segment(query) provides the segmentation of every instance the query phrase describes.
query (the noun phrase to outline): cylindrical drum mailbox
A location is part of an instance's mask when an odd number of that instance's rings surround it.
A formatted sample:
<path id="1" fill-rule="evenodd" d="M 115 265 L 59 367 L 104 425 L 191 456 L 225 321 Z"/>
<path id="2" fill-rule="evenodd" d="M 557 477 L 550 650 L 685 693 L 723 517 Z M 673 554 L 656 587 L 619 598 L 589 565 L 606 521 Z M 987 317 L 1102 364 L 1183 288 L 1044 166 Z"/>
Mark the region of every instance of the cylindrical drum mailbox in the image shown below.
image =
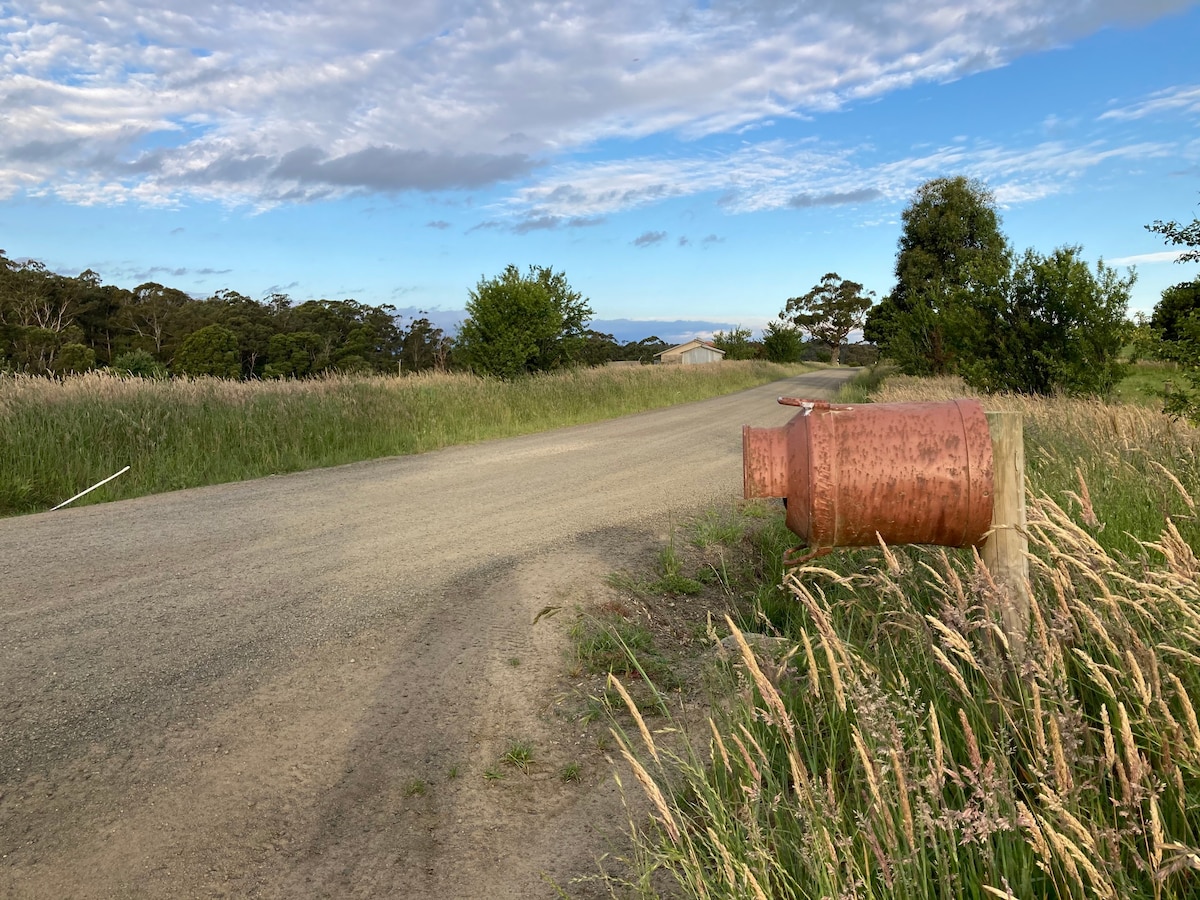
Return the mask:
<path id="1" fill-rule="evenodd" d="M 968 399 L 923 403 L 833 405 L 827 402 L 780 398 L 780 403 L 800 407 L 799 413 L 782 428 L 743 427 L 744 497 L 780 497 L 786 499 L 786 525 L 808 545 L 806 560 L 840 546 L 867 546 L 881 539 L 890 544 L 931 544 L 959 547 L 980 545 L 991 525 L 993 502 L 993 457 L 988 423 L 980 402 Z"/>

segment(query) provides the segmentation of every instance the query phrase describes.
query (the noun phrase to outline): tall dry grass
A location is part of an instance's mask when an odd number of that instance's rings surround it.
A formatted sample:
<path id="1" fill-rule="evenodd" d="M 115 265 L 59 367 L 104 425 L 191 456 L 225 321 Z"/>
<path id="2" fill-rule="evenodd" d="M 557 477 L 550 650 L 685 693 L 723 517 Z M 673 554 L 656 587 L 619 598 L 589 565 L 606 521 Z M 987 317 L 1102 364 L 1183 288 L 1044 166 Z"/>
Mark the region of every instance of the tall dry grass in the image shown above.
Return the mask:
<path id="1" fill-rule="evenodd" d="M 463 374 L 423 374 L 401 378 L 334 375 L 320 379 L 241 382 L 212 379 L 142 380 L 98 372 L 58 379 L 0 375 L 0 515 L 47 509 L 129 464 L 131 471 L 81 502 L 94 502 L 388 456 L 421 452 L 452 445 L 576 424 L 728 393 L 798 373 L 799 369 L 755 361 L 708 366 L 577 369 L 506 382 Z"/>
<path id="2" fill-rule="evenodd" d="M 657 811 L 657 822 L 640 833 L 636 884 L 651 897 L 652 872 L 673 877 L 675 895 L 710 898 L 1179 898 L 1200 896 L 1200 567 L 1195 537 L 1195 432 L 1148 412 L 1077 401 L 1001 399 L 988 404 L 1025 413 L 1030 456 L 1044 462 L 1030 474 L 1029 519 L 1032 607 L 1028 656 L 1015 658 L 994 618 L 996 588 L 973 554 L 926 548 L 885 548 L 828 558 L 827 566 L 792 570 L 784 585 L 795 611 L 788 619 L 789 651 L 780 660 L 756 654 L 740 636 L 732 698 L 695 743 L 670 749 L 645 728 L 616 732 L 624 755 Z M 1147 500 L 1156 526 L 1115 540 L 1100 511 Z M 953 386 L 902 384 L 881 392 L 877 399 L 924 399 L 958 392 Z M 1079 476 L 1106 472 L 1114 483 L 1104 492 Z M 1142 512 L 1122 518 L 1143 524 Z"/>

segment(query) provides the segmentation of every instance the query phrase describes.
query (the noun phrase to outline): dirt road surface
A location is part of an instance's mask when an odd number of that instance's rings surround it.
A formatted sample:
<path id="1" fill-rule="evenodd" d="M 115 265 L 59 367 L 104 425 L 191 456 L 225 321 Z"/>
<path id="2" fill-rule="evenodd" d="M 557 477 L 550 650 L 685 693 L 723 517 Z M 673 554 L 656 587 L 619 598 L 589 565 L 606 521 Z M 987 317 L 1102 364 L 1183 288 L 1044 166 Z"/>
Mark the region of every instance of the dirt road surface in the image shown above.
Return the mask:
<path id="1" fill-rule="evenodd" d="M 533 620 L 546 606 L 577 607 L 613 570 L 645 560 L 674 520 L 741 493 L 740 426 L 783 424 L 796 410 L 775 405 L 777 395 L 829 397 L 847 371 L 810 374 L 728 397 L 520 438 L 0 521 L 0 898 L 262 897 L 525 898 L 600 894 L 600 886 L 571 878 L 596 870 L 596 857 L 619 848 L 629 818 L 594 737 L 553 709 L 563 682 L 566 615 Z M 500 758 L 515 739 L 530 741 L 536 757 L 526 773 L 505 767 Z M 581 765 L 581 782 L 562 782 L 562 766 Z"/>

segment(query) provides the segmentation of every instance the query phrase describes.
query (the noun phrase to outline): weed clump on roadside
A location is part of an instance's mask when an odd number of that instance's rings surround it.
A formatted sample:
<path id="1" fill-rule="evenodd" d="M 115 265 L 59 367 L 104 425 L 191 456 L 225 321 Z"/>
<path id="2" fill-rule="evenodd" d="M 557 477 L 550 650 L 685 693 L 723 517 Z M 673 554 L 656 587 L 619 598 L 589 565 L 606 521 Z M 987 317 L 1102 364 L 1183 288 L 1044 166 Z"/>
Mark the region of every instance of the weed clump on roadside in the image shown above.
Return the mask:
<path id="1" fill-rule="evenodd" d="M 535 755 L 534 747 L 531 741 L 523 739 L 515 739 L 510 742 L 501 757 L 501 762 L 510 767 L 518 769 L 523 772 L 527 771 L 534 761 Z"/>
<path id="2" fill-rule="evenodd" d="M 606 674 L 614 671 L 627 674 L 632 671 L 630 654 L 644 654 L 653 648 L 653 637 L 647 628 L 616 613 L 581 617 L 569 631 L 580 672 L 592 674 Z"/>

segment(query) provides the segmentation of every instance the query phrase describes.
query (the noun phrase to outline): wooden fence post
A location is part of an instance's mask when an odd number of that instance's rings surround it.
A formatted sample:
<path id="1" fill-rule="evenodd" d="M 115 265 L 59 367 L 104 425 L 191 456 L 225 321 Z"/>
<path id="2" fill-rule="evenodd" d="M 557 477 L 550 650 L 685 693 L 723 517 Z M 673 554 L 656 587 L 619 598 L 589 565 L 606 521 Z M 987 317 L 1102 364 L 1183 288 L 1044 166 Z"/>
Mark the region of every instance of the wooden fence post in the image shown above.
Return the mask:
<path id="1" fill-rule="evenodd" d="M 1012 657 L 1019 666 L 1024 661 L 1027 637 L 1029 631 L 1031 598 L 1029 592 L 1025 500 L 1023 430 L 1021 413 L 987 412 L 987 417 L 993 448 L 994 487 L 992 529 L 981 549 L 981 558 L 1003 596 L 999 610 L 1001 623 L 1009 643 Z"/>

